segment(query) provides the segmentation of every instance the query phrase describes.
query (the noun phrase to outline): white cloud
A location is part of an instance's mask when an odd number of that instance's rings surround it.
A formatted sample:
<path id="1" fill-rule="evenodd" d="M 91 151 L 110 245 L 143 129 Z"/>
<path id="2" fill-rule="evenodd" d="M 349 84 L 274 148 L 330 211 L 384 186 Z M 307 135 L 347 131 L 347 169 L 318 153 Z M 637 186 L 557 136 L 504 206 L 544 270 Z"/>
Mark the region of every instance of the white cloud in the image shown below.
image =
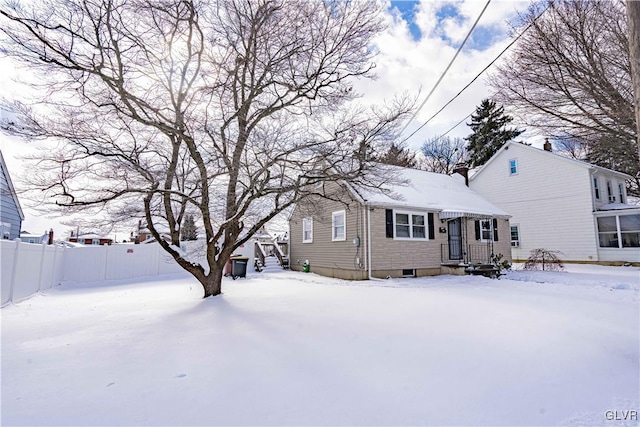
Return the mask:
<path id="1" fill-rule="evenodd" d="M 362 95 L 364 102 L 381 102 L 405 91 L 415 94 L 422 89 L 419 104 L 423 101 L 454 55 L 459 44 L 463 40 L 486 2 L 478 1 L 432 1 L 422 0 L 416 8 L 414 23 L 422 30 L 421 40 L 414 40 L 409 31 L 409 26 L 399 15 L 389 16 L 389 28 L 375 40 L 380 53 L 376 59 L 378 80 L 373 81 L 361 81 L 355 86 Z M 467 84 L 505 48 L 510 41 L 506 34 L 507 22 L 515 17 L 517 11 L 524 11 L 530 3 L 523 1 L 510 2 L 504 1 L 493 1 L 486 10 L 479 25 L 503 35 L 482 51 L 464 48 L 437 89 L 404 134 L 408 135 L 430 117 Z M 408 141 L 411 147 L 417 149 L 425 139 L 444 133 L 468 114 L 472 112 L 482 99 L 491 96 L 483 75 L 444 111 Z M 444 7 L 455 6 L 459 13 L 458 17 L 438 21 L 437 13 Z M 469 129 L 461 124 L 450 136 L 465 136 L 469 134 Z"/>

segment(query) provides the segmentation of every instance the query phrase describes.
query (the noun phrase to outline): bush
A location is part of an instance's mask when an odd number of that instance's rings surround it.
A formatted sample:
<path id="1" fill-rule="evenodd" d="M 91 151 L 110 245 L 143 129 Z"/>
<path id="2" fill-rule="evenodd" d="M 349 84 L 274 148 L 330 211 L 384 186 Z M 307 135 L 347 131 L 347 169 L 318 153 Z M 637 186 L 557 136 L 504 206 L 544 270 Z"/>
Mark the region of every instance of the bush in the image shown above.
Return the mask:
<path id="1" fill-rule="evenodd" d="M 504 270 L 510 270 L 511 268 L 511 264 L 508 260 L 504 259 L 504 258 L 503 254 L 492 254 L 491 257 L 491 263 L 497 268 L 501 271 Z"/>
<path id="2" fill-rule="evenodd" d="M 538 270 L 540 266 L 543 271 L 564 271 L 564 264 L 558 256 L 562 252 L 558 251 L 551 251 L 541 248 L 531 250 L 531 254 L 524 265 L 523 270 Z"/>

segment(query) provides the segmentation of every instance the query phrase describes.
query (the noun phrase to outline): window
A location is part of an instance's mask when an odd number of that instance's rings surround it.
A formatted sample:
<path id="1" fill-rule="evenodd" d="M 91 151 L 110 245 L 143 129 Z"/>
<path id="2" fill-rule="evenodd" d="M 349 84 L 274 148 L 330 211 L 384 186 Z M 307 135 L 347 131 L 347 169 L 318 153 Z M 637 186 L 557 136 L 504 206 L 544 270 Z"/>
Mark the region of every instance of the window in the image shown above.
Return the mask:
<path id="1" fill-rule="evenodd" d="M 520 246 L 519 235 L 519 226 L 517 225 L 513 225 L 510 227 L 511 245 L 512 247 L 516 247 L 516 248 Z"/>
<path id="2" fill-rule="evenodd" d="M 305 243 L 312 243 L 313 241 L 313 222 L 312 218 L 303 218 L 302 223 L 302 236 L 303 234 L 302 242 Z"/>
<path id="3" fill-rule="evenodd" d="M 513 159 L 509 160 L 509 165 L 510 175 L 515 175 L 518 173 L 517 168 L 517 159 Z"/>
<path id="4" fill-rule="evenodd" d="M 475 236 L 476 240 L 483 241 L 498 241 L 498 220 L 496 218 L 485 220 L 475 220 Z"/>
<path id="5" fill-rule="evenodd" d="M 607 189 L 608 200 L 610 203 L 615 202 L 615 197 L 613 194 L 612 184 L 611 181 L 606 181 Z"/>
<path id="6" fill-rule="evenodd" d="M 98 245 L 100 244 L 100 240 L 96 238 L 94 238 L 93 240 L 92 238 L 91 244 L 94 245 Z"/>
<path id="7" fill-rule="evenodd" d="M 408 212 L 395 212 L 395 234 L 394 238 L 405 239 L 427 239 L 426 228 L 425 215 Z"/>
<path id="8" fill-rule="evenodd" d="M 631 247 L 635 248 L 640 247 L 640 215 L 619 215 L 619 221 L 622 244 L 623 248 L 627 247 Z"/>
<path id="9" fill-rule="evenodd" d="M 610 216 L 608 217 L 601 217 L 597 218 L 597 222 L 599 241 L 599 247 L 611 247 L 618 248 L 619 246 L 617 229 L 616 216 Z"/>
<path id="10" fill-rule="evenodd" d="M 484 241 L 488 241 L 491 240 L 492 230 L 493 232 L 492 224 L 491 220 L 482 220 L 481 222 L 480 220 L 481 230 L 481 238 L 480 240 Z"/>
<path id="11" fill-rule="evenodd" d="M 11 223 L 6 222 L 2 222 L 1 224 L 0 222 L 0 229 L 2 233 L 2 239 L 10 239 Z"/>
<path id="12" fill-rule="evenodd" d="M 599 183 L 598 178 L 594 177 L 593 180 L 594 190 L 595 194 L 595 198 L 598 200 L 600 200 L 600 196 Z"/>
<path id="13" fill-rule="evenodd" d="M 621 183 L 619 183 L 618 186 L 619 198 L 619 202 L 624 204 L 625 203 L 626 203 L 624 196 L 624 185 Z"/>
<path id="14" fill-rule="evenodd" d="M 346 240 L 346 217 L 344 209 L 343 211 L 332 212 L 332 241 L 342 241 Z"/>

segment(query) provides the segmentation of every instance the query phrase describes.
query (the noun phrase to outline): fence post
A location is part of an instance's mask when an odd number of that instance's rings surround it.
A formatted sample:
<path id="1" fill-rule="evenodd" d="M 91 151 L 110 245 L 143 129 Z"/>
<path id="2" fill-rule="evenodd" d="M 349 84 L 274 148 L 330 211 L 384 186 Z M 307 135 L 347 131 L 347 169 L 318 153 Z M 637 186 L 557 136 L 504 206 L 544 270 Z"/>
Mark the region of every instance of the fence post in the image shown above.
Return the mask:
<path id="1" fill-rule="evenodd" d="M 50 288 L 54 287 L 54 283 L 56 272 L 57 250 L 58 246 L 54 243 L 53 245 L 54 247 L 53 264 L 52 262 L 51 275 Z"/>
<path id="2" fill-rule="evenodd" d="M 10 286 L 9 298 L 7 302 L 13 302 L 14 291 L 17 272 L 17 268 L 19 256 L 20 247 L 21 239 L 19 238 L 14 239 L 15 244 L 15 248 L 14 261 L 12 271 L 12 276 Z"/>
<path id="3" fill-rule="evenodd" d="M 42 243 L 41 245 L 42 247 L 40 263 L 40 269 L 38 283 L 38 287 L 36 292 L 40 292 L 42 283 L 44 267 L 45 255 L 45 249 L 47 245 L 46 243 Z"/>
<path id="4" fill-rule="evenodd" d="M 156 272 L 156 276 L 160 275 L 160 258 L 161 258 L 160 254 L 161 246 L 160 244 L 156 242 L 157 243 L 153 245 L 156 247 L 155 254 Z"/>
<path id="5" fill-rule="evenodd" d="M 106 245 L 103 245 L 105 249 L 104 262 L 104 279 L 106 282 L 107 278 L 108 260 L 108 251 L 109 245 L 105 244 Z"/>

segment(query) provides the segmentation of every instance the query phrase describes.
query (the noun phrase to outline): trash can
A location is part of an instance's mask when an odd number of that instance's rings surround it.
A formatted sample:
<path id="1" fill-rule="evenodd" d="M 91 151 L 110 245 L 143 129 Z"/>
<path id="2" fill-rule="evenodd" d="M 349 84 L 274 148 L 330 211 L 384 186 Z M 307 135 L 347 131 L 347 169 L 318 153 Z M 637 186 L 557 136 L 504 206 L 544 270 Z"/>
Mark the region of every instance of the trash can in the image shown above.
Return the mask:
<path id="1" fill-rule="evenodd" d="M 234 254 L 230 256 L 230 258 L 225 265 L 224 270 L 224 275 L 225 277 L 233 275 L 232 274 L 232 260 L 235 258 L 241 257 L 242 256 L 238 254 Z"/>
<path id="2" fill-rule="evenodd" d="M 247 267 L 249 259 L 248 257 L 235 257 L 231 259 L 232 264 L 231 271 L 231 275 L 234 280 L 239 277 L 246 277 Z"/>

